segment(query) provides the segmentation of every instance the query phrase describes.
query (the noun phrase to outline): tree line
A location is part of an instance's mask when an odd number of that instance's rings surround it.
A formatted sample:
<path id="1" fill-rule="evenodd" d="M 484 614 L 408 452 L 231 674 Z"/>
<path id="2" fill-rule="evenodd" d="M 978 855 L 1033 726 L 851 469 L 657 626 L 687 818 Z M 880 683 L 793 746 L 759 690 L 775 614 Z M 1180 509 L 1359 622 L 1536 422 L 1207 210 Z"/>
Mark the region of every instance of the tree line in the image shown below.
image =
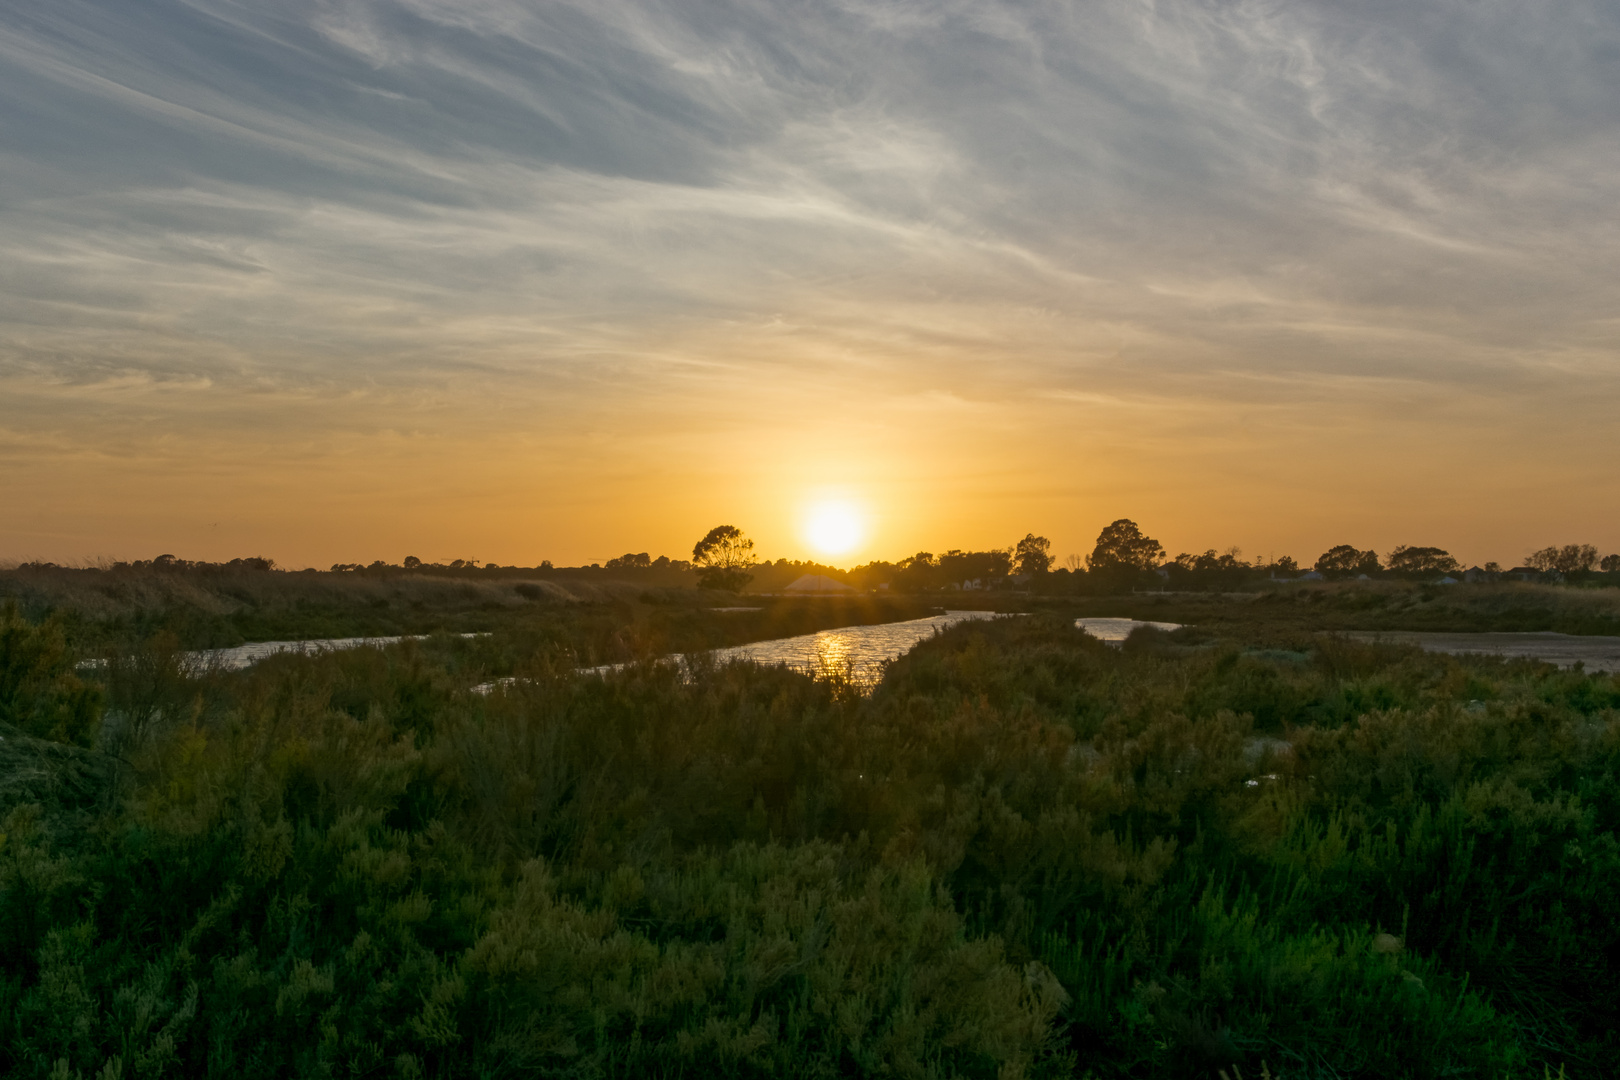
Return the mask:
<path id="1" fill-rule="evenodd" d="M 845 570 L 813 563 L 763 563 L 755 558 L 755 543 L 736 525 L 716 526 L 695 543 L 690 560 L 635 552 L 579 567 L 555 567 L 550 559 L 531 567 L 483 562 L 472 558 L 431 563 L 411 554 L 400 562 L 334 563 L 327 572 L 372 577 L 403 575 L 500 577 L 553 574 L 611 574 L 663 585 L 687 584 L 739 593 L 755 579 L 751 570 L 761 565 L 803 566 L 806 572 L 832 576 L 864 591 L 883 589 L 905 592 L 1036 587 L 1062 590 L 1064 586 L 1110 588 L 1170 584 L 1195 588 L 1234 586 L 1257 577 L 1292 578 L 1313 572 L 1327 579 L 1387 576 L 1412 579 L 1459 573 L 1464 568 L 1445 548 L 1399 544 L 1385 555 L 1350 544 L 1335 544 L 1306 566 L 1290 556 L 1248 561 L 1238 547 L 1169 556 L 1165 548 L 1131 519 L 1121 518 L 1103 527 L 1089 555 L 1071 555 L 1058 567 L 1048 538 L 1032 533 L 1008 547 L 977 550 L 921 551 L 896 561 L 877 560 Z M 1505 568 L 1493 560 L 1479 568 L 1493 579 L 1514 573 L 1564 577 L 1620 573 L 1620 552 L 1604 555 L 1592 544 L 1552 545 L 1527 554 L 1519 567 Z M 146 572 L 201 574 L 292 572 L 278 566 L 272 558 L 257 556 L 218 562 L 185 560 L 168 553 L 148 560 L 114 561 L 83 569 L 36 561 L 19 565 L 21 571 L 92 569 L 114 574 Z"/>
<path id="2" fill-rule="evenodd" d="M 1089 571 L 1113 574 L 1166 573 L 1173 578 L 1184 575 L 1241 572 L 1259 570 L 1290 575 L 1302 572 L 1302 567 L 1290 555 L 1254 564 L 1242 559 L 1240 550 L 1234 547 L 1219 555 L 1212 549 L 1200 555 L 1182 553 L 1165 563 L 1165 550 L 1158 541 L 1145 535 L 1134 521 L 1120 518 L 1103 529 L 1086 564 Z M 1338 578 L 1384 574 L 1412 577 L 1459 572 L 1463 566 L 1446 550 L 1437 546 L 1397 545 L 1382 560 L 1374 549 L 1361 549 L 1351 544 L 1338 544 L 1321 553 L 1310 568 L 1324 577 Z M 1578 574 L 1599 571 L 1606 573 L 1620 572 L 1620 553 L 1600 557 L 1595 545 L 1570 545 L 1545 547 L 1526 556 L 1522 568 L 1544 573 Z M 1507 573 L 1497 562 L 1487 562 L 1481 569 L 1492 575 Z"/>
<path id="3" fill-rule="evenodd" d="M 952 549 L 940 554 L 923 551 L 895 562 L 873 561 L 840 574 L 854 587 L 908 592 L 1046 585 L 1084 581 L 1103 588 L 1167 582 L 1196 587 L 1240 584 L 1259 575 L 1289 579 L 1309 574 L 1328 579 L 1382 576 L 1415 579 L 1462 572 L 1462 564 L 1443 547 L 1398 544 L 1381 558 L 1377 551 L 1340 543 L 1326 550 L 1307 568 L 1289 555 L 1257 562 L 1244 559 L 1239 548 L 1180 553 L 1170 560 L 1164 547 L 1131 520 L 1120 518 L 1103 528 L 1089 556 L 1070 557 L 1065 567 L 1055 567 L 1050 539 L 1031 533 L 1009 547 L 975 551 Z M 740 592 L 752 579 L 754 542 L 734 525 L 712 528 L 694 547 L 692 565 L 699 570 L 699 586 Z M 1620 553 L 1600 557 L 1594 545 L 1551 546 L 1528 554 L 1518 571 L 1567 575 L 1620 572 Z M 1481 569 L 1494 578 L 1511 572 L 1490 561 Z"/>

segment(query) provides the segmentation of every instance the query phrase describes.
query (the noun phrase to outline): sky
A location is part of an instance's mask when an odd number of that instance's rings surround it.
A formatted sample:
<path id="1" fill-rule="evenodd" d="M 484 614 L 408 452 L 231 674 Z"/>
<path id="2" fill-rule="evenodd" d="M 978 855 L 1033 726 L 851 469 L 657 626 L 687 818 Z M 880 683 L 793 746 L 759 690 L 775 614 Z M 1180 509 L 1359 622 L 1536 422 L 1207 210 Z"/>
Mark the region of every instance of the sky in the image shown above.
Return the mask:
<path id="1" fill-rule="evenodd" d="M 1576 541 L 1620 551 L 1620 6 L 1611 0 L 1330 2 L 631 0 L 55 0 L 0 8 L 0 560 L 268 556 L 290 566 L 418 557 L 578 565 L 637 550 L 680 557 L 714 524 L 739 525 L 768 557 L 814 558 L 812 508 L 832 502 L 859 514 L 861 539 L 841 563 L 1050 537 L 1056 556 L 1089 551 L 1102 525 L 1129 516 L 1174 553 L 1226 547 L 1309 562 L 1329 546 L 1440 545 L 1470 563 Z"/>

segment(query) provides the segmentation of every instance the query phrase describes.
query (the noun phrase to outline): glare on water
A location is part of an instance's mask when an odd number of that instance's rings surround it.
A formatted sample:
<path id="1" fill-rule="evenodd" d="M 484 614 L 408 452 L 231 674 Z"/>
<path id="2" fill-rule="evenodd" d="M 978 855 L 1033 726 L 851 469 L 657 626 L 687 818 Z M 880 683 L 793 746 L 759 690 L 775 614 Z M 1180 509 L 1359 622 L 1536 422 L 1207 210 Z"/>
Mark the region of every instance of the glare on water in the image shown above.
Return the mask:
<path id="1" fill-rule="evenodd" d="M 1075 625 L 1092 636 L 1109 643 L 1120 643 L 1126 640 L 1132 631 L 1139 627 L 1145 626 L 1167 631 L 1181 628 L 1179 624 L 1164 622 L 1142 621 L 1124 618 L 1086 617 L 1075 620 Z"/>

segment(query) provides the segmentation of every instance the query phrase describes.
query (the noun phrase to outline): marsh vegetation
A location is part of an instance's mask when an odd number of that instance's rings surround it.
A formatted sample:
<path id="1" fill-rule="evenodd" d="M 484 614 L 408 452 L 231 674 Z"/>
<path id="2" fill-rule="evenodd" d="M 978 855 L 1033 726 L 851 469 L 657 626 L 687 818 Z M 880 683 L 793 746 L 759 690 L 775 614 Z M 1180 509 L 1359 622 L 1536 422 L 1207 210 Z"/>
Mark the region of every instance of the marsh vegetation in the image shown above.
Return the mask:
<path id="1" fill-rule="evenodd" d="M 0 1069 L 9 1075 L 744 1076 L 1216 1076 L 1221 1069 L 1295 1077 L 1602 1075 L 1620 1054 L 1620 847 L 1620 683 L 1525 662 L 1449 657 L 1306 631 L 1251 604 L 1223 627 L 1137 632 L 1119 649 L 1078 631 L 1073 609 L 957 625 L 903 657 L 868 691 L 829 668 L 817 676 L 748 665 L 633 665 L 607 676 L 576 675 L 582 642 L 633 629 L 656 605 L 613 600 L 550 609 L 547 622 L 322 655 L 273 657 L 245 671 L 187 670 L 171 631 L 109 644 L 105 669 L 78 671 L 72 623 L 7 615 L 0 679 Z M 522 679 L 486 696 L 469 687 L 513 674 Z M 747 615 L 691 610 L 702 627 Z"/>

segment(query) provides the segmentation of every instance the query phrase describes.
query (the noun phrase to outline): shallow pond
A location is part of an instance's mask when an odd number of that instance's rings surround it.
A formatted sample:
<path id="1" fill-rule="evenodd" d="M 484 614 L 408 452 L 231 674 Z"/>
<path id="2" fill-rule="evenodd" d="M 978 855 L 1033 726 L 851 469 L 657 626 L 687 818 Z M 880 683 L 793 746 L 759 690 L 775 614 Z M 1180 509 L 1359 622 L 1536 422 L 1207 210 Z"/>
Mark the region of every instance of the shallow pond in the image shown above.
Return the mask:
<path id="1" fill-rule="evenodd" d="M 837 628 L 792 637 L 768 640 L 713 650 L 717 663 L 740 659 L 766 664 L 780 664 L 809 672 L 849 670 L 858 680 L 874 680 L 884 663 L 897 658 L 936 632 L 961 622 L 998 617 L 998 613 L 986 611 L 947 611 L 942 614 L 898 622 Z M 258 642 L 230 648 L 197 651 L 187 656 L 194 663 L 238 670 L 272 655 L 287 653 L 317 653 L 362 647 L 382 647 L 421 636 L 409 635 Z M 1093 636 L 1110 643 L 1122 642 L 1139 625 L 1167 630 L 1178 628 L 1178 624 L 1115 618 L 1081 618 L 1075 624 Z M 598 672 L 612 671 L 621 665 L 607 665 L 583 670 Z"/>
<path id="2" fill-rule="evenodd" d="M 943 614 L 899 622 L 838 628 L 787 638 L 769 640 L 715 650 L 714 655 L 718 663 L 739 659 L 765 664 L 780 664 L 809 672 L 850 670 L 858 679 L 876 677 L 883 663 L 897 658 L 938 631 L 961 622 L 998 617 L 998 613 L 986 611 L 948 611 Z"/>
<path id="3" fill-rule="evenodd" d="M 874 684 L 881 676 L 884 663 L 894 660 L 935 633 L 960 622 L 1001 617 L 999 613 L 987 611 L 947 611 L 940 615 L 888 623 L 846 627 L 716 649 L 711 653 L 718 665 L 739 659 L 767 665 L 781 665 L 809 673 L 846 673 L 855 683 Z M 604 674 L 624 668 L 625 664 L 609 664 L 580 670 L 586 674 Z M 487 693 L 498 685 L 509 685 L 515 680 L 505 679 L 473 687 L 474 692 Z M 684 654 L 671 654 L 662 660 L 685 664 Z"/>
<path id="4" fill-rule="evenodd" d="M 1122 643 L 1136 628 L 1145 626 L 1167 631 L 1179 629 L 1181 624 L 1162 622 L 1142 621 L 1125 618 L 1086 617 L 1075 620 L 1075 625 L 1087 633 L 1105 642 L 1115 644 Z"/>
<path id="5" fill-rule="evenodd" d="M 363 647 L 380 647 L 408 640 L 407 636 L 385 636 L 286 641 L 277 641 L 250 643 L 235 647 L 199 651 L 188 654 L 188 659 L 206 665 L 215 665 L 230 670 L 245 668 L 262 659 L 282 653 L 318 653 Z"/>
<path id="6" fill-rule="evenodd" d="M 1620 673 L 1620 636 L 1572 635 L 1550 632 L 1513 633 L 1509 632 L 1358 632 L 1350 636 L 1367 641 L 1386 641 L 1416 644 L 1426 651 L 1459 654 L 1477 654 L 1538 660 L 1567 668 L 1581 662 L 1587 672 Z"/>

